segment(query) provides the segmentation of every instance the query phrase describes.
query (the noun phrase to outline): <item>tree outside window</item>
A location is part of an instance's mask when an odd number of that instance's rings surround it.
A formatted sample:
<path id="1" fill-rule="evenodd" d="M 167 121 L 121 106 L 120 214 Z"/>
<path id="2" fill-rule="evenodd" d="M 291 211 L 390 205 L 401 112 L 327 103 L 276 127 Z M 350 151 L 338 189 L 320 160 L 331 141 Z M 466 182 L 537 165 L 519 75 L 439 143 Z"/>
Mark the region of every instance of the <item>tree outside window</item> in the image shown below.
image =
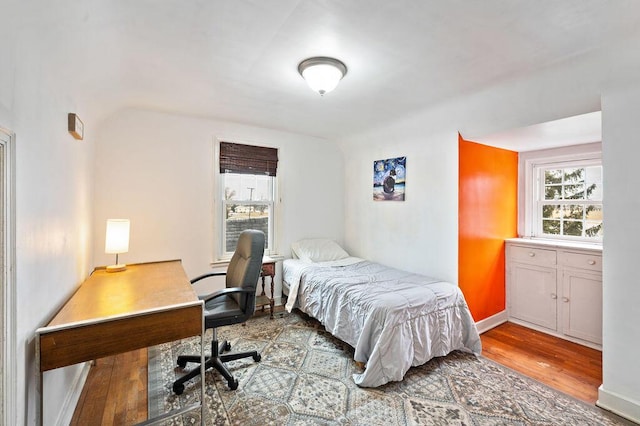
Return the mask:
<path id="1" fill-rule="evenodd" d="M 538 197 L 539 215 L 538 229 L 543 236 L 562 237 L 587 240 L 601 240 L 603 233 L 603 210 L 602 197 L 603 193 L 602 178 L 602 166 L 598 164 L 581 167 L 540 167 L 538 171 L 541 184 L 541 190 Z"/>

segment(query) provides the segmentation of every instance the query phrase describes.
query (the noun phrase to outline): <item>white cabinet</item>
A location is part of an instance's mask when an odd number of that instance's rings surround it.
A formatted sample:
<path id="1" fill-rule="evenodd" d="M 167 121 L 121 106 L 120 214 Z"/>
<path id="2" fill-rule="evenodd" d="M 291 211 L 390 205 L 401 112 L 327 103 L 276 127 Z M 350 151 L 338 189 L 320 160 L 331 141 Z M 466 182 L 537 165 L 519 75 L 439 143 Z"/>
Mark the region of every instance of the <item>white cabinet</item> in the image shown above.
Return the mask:
<path id="1" fill-rule="evenodd" d="M 598 248 L 586 249 L 558 244 L 530 242 L 519 240 L 508 240 L 506 245 L 507 293 L 507 308 L 510 321 L 599 349 L 602 342 L 602 295 L 601 252 Z"/>
<path id="2" fill-rule="evenodd" d="M 510 316 L 536 325 L 554 330 L 557 328 L 557 310 L 556 269 L 552 268 L 526 264 L 514 263 L 511 273 L 513 278 L 509 293 Z"/>

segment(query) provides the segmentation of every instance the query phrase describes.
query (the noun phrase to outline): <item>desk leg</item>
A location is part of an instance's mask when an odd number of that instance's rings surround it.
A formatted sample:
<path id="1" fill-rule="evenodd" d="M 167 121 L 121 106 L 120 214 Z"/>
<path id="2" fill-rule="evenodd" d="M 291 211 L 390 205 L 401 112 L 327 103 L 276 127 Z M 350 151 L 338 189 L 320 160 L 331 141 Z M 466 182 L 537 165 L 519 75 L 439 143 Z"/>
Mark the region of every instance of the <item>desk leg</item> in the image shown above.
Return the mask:
<path id="1" fill-rule="evenodd" d="M 202 315 L 201 343 L 201 359 L 200 368 L 201 390 L 201 426 L 205 425 L 206 402 L 205 385 L 205 326 L 204 315 Z"/>

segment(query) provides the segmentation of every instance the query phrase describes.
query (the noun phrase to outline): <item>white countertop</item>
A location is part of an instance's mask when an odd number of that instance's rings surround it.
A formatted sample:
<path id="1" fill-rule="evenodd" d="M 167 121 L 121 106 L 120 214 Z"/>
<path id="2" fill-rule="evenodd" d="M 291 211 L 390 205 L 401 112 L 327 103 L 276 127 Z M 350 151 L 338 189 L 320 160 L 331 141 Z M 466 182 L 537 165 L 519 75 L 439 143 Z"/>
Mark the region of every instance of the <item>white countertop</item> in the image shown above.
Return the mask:
<path id="1" fill-rule="evenodd" d="M 602 252 L 602 245 L 598 244 L 572 241 L 555 240 L 536 238 L 510 238 L 505 240 L 506 242 L 540 246 L 545 247 L 549 247 L 565 249 L 573 249 L 588 250 Z"/>

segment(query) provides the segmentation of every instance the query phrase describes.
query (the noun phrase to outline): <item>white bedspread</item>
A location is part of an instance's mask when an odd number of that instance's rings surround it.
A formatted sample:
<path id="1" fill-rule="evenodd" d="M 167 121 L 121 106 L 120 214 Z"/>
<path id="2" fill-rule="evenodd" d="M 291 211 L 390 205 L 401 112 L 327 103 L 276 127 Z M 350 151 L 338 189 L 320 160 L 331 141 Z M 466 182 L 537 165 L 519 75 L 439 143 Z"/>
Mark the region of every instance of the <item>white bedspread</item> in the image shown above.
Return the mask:
<path id="1" fill-rule="evenodd" d="M 286 307 L 289 312 L 295 306 L 319 320 L 329 332 L 355 348 L 354 360 L 367 363 L 364 373 L 354 375 L 354 380 L 359 386 L 376 387 L 391 381 L 400 381 L 411 366 L 418 366 L 437 356 L 443 356 L 457 349 L 469 351 L 477 355 L 481 353 L 481 343 L 475 324 L 460 289 L 456 285 L 355 258 L 348 258 L 341 261 L 313 264 L 291 259 L 285 260 L 283 267 L 284 280 L 290 285 L 290 292 Z"/>

